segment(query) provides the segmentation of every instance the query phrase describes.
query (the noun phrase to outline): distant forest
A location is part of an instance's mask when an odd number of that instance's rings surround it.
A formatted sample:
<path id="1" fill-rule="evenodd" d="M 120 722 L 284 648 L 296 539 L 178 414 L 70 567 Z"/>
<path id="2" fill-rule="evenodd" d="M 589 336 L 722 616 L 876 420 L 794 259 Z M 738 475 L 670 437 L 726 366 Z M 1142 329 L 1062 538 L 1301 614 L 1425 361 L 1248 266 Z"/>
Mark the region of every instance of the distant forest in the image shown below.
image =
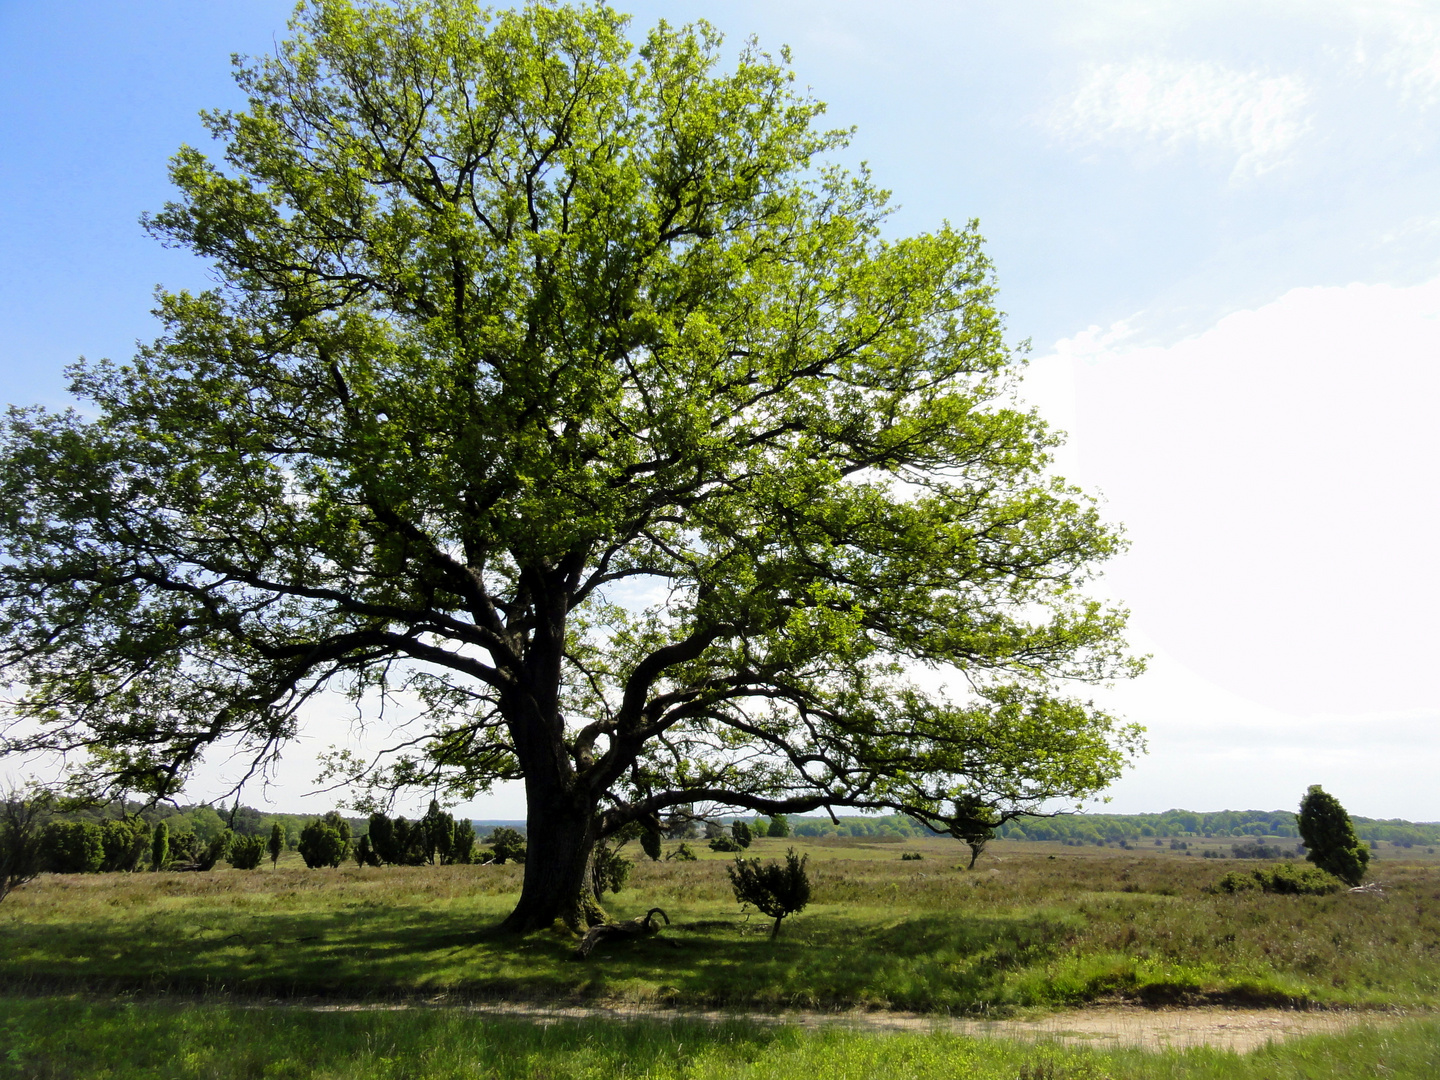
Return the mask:
<path id="1" fill-rule="evenodd" d="M 1295 813 L 1287 811 L 1223 811 L 1207 813 L 1173 810 L 1152 814 L 1069 814 L 1045 818 L 1027 818 L 998 827 L 997 839 L 1055 841 L 1071 845 L 1132 843 L 1150 839 L 1197 840 L 1237 838 L 1254 839 L 1299 839 Z M 190 831 L 204 844 L 228 827 L 240 835 L 269 835 L 272 824 L 279 821 L 285 834 L 287 848 L 294 850 L 303 827 L 321 814 L 266 813 L 243 805 L 231 807 L 205 805 L 141 808 L 134 804 L 125 809 L 152 824 L 165 819 L 172 834 Z M 840 816 L 837 824 L 828 817 L 790 816 L 790 833 L 799 838 L 851 837 L 883 842 L 932 835 L 926 828 L 903 816 L 872 817 Z M 1440 845 L 1440 823 L 1414 823 L 1402 820 L 1351 817 L 1357 833 L 1363 840 L 1403 847 Z M 74 810 L 65 816 L 88 821 L 120 816 L 120 806 Z M 525 830 L 522 821 L 492 819 L 472 821 L 481 840 L 500 824 Z M 368 831 L 367 817 L 347 817 L 357 839 Z"/>
<path id="2" fill-rule="evenodd" d="M 1207 813 L 1171 810 L 1162 813 L 1129 815 L 1107 814 L 1078 814 L 1039 818 L 1026 818 L 1000 826 L 996 831 L 997 838 L 1015 840 L 1054 841 L 1071 844 L 1115 844 L 1155 838 L 1181 840 L 1235 838 L 1299 839 L 1295 813 L 1287 811 L 1223 811 Z M 880 839 L 927 835 L 927 829 L 902 816 L 883 817 L 840 817 L 838 826 L 828 818 L 791 817 L 791 830 L 796 836 L 844 836 Z M 1403 847 L 1440 845 L 1440 823 L 1414 823 L 1397 819 L 1384 820 L 1351 817 L 1359 838 Z"/>

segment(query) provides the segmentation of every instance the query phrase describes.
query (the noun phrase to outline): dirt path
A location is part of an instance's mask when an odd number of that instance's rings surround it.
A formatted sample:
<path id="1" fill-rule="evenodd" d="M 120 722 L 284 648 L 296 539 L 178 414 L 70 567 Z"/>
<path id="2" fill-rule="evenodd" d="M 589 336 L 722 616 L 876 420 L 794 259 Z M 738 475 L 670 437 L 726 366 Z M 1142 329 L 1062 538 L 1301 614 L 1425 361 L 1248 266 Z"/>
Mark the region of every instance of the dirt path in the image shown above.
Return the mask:
<path id="1" fill-rule="evenodd" d="M 761 1013 L 712 1010 L 681 1010 L 640 1006 L 550 1006 L 519 1003 L 455 1004 L 438 999 L 424 1004 L 315 1004 L 304 1006 L 319 1011 L 448 1007 L 487 1015 L 529 1018 L 540 1024 L 577 1019 L 692 1021 L 722 1022 L 740 1020 L 761 1024 L 791 1024 L 813 1029 L 834 1028 L 875 1033 L 918 1032 L 947 1032 L 978 1037 L 1004 1037 L 1104 1047 L 1135 1047 L 1153 1050 L 1202 1046 L 1248 1052 L 1270 1043 L 1302 1035 L 1337 1033 L 1360 1024 L 1383 1024 L 1404 1018 L 1395 1014 L 1352 1011 L 1307 1011 L 1221 1008 L 1217 1007 L 1159 1009 L 1119 1006 L 1102 1006 L 1064 1012 L 1033 1019 L 977 1020 L 898 1012 L 807 1012 Z"/>

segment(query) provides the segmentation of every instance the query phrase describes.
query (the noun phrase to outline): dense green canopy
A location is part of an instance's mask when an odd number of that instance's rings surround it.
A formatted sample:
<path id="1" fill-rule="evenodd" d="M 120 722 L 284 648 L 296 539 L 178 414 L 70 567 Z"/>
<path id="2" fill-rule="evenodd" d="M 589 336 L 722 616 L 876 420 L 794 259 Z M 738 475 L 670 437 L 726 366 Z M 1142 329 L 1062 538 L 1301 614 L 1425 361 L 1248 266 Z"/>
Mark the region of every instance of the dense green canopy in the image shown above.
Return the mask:
<path id="1" fill-rule="evenodd" d="M 148 221 L 153 234 L 213 262 L 214 290 L 160 295 L 161 336 L 126 365 L 81 362 L 72 374 L 83 412 L 12 411 L 0 460 L 0 657 L 15 689 L 6 751 L 79 750 L 72 782 L 95 793 L 174 793 L 207 746 L 239 744 L 262 768 L 296 732 L 305 702 L 323 689 L 421 703 L 413 744 L 386 758 L 335 762 L 355 783 L 449 785 L 459 793 L 523 776 L 531 804 L 525 925 L 568 910 L 595 842 L 685 806 L 784 812 L 842 805 L 904 812 L 945 830 L 982 804 L 988 821 L 1105 788 L 1137 745 L 1137 733 L 1062 688 L 1130 674 L 1117 613 L 1078 591 L 1119 542 L 1082 494 L 1045 474 L 1054 435 L 1010 401 L 1020 362 L 1003 337 L 991 270 L 974 227 L 885 239 L 886 195 L 867 178 L 824 163 L 846 136 L 818 125 L 822 106 L 795 91 L 787 63 L 748 45 L 727 71 L 710 27 L 657 27 L 634 49 L 623 18 L 602 5 L 488 13 L 463 0 L 304 3 L 277 54 L 238 68 L 248 109 L 205 116 L 224 156 L 184 147 L 171 164 L 178 199 Z M 921 692 L 912 673 L 947 672 L 951 695 Z"/>

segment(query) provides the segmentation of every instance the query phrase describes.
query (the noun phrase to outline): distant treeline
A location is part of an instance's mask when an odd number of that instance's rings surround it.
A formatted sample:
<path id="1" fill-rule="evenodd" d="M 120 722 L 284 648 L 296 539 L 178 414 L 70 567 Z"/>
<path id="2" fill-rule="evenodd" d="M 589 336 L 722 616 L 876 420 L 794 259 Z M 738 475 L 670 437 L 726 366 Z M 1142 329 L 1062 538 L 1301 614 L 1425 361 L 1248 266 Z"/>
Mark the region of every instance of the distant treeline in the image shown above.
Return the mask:
<path id="1" fill-rule="evenodd" d="M 1161 813 L 1132 815 L 1086 814 L 1048 818 L 1024 819 L 1001 827 L 997 834 L 1006 839 L 1054 840 L 1086 843 L 1132 841 L 1153 837 L 1182 839 L 1258 838 L 1299 839 L 1295 813 L 1287 811 L 1223 811 L 1207 813 L 1172 810 Z M 1397 819 L 1385 820 L 1351 817 L 1356 832 L 1362 840 L 1388 843 L 1403 847 L 1440 844 L 1440 823 L 1414 823 Z"/>
<path id="2" fill-rule="evenodd" d="M 456 820 L 432 801 L 427 812 L 413 821 L 374 812 L 367 818 L 346 818 L 335 810 L 322 815 L 265 814 L 239 805 L 228 808 L 202 804 L 174 807 L 113 803 L 106 806 L 57 807 L 52 799 L 42 797 L 34 801 L 9 798 L 0 807 L 0 895 L 42 872 L 77 873 L 152 870 L 209 871 L 225 860 L 237 869 L 256 870 L 268 855 L 275 862 L 285 850 L 298 850 L 308 867 L 337 866 L 352 858 L 359 865 L 409 865 L 525 861 L 525 838 L 517 829 L 494 825 L 477 833 L 471 820 Z"/>
<path id="3" fill-rule="evenodd" d="M 55 816 L 59 820 L 99 822 L 121 818 L 141 821 L 152 828 L 162 820 L 166 823 L 170 836 L 192 834 L 199 843 L 207 845 L 230 829 L 236 836 L 259 836 L 268 838 L 275 824 L 280 824 L 286 850 L 297 850 L 304 826 L 325 816 L 321 814 L 291 814 L 264 812 L 242 805 L 229 807 L 198 804 L 179 806 L 162 805 L 145 807 L 138 803 L 121 804 L 114 803 L 103 806 L 89 806 L 68 810 Z M 365 833 L 367 820 L 363 817 L 345 818 L 356 833 Z"/>
<path id="4" fill-rule="evenodd" d="M 1173 809 L 1162 813 L 1129 815 L 1083 814 L 1025 818 L 997 827 L 997 838 L 1016 840 L 1053 841 L 1072 844 L 1104 844 L 1153 838 L 1185 840 L 1196 839 L 1249 838 L 1299 839 L 1295 813 L 1287 811 L 1224 811 L 1204 813 Z M 837 819 L 793 816 L 789 819 L 792 832 L 798 837 L 850 837 L 884 841 L 934 835 L 923 826 L 903 816 L 871 817 L 845 816 Z M 1357 833 L 1362 840 L 1382 842 L 1403 847 L 1440 845 L 1440 823 L 1414 823 L 1397 819 L 1385 820 L 1351 817 Z"/>
<path id="5" fill-rule="evenodd" d="M 1176 809 L 1154 814 L 1068 814 L 1055 817 L 1024 818 L 996 828 L 998 839 L 1054 841 L 1071 844 L 1112 844 L 1150 839 L 1299 839 L 1295 813 L 1287 811 L 1223 811 L 1204 813 Z M 222 807 L 200 804 L 178 807 L 111 806 L 70 811 L 63 817 L 97 822 L 130 813 L 151 825 L 166 820 L 171 834 L 189 833 L 204 845 L 229 828 L 238 836 L 269 836 L 273 823 L 281 824 L 287 850 L 297 849 L 303 828 L 325 815 L 265 813 L 246 806 Z M 934 835 L 925 827 L 902 815 L 883 816 L 840 816 L 837 823 L 828 817 L 789 816 L 790 833 L 799 838 L 850 837 L 882 842 Z M 1440 824 L 1351 817 L 1359 838 L 1403 847 L 1440 845 Z M 497 826 L 512 827 L 524 834 L 523 822 L 492 819 L 472 821 L 477 838 L 484 842 Z M 368 817 L 345 817 L 356 841 L 370 831 Z M 765 819 L 756 818 L 751 826 L 763 837 Z M 698 826 L 690 835 L 701 835 Z"/>
<path id="6" fill-rule="evenodd" d="M 113 803 L 105 806 L 89 806 L 72 809 L 54 815 L 57 820 L 92 822 L 98 824 L 104 821 L 122 818 L 141 821 L 152 828 L 161 821 L 166 821 L 169 835 L 193 835 L 200 844 L 208 845 L 228 829 L 238 836 L 269 837 L 273 826 L 278 823 L 281 827 L 285 850 L 298 850 L 302 833 L 307 825 L 325 818 L 325 814 L 296 814 L 263 812 L 244 805 L 227 807 L 204 804 L 144 807 L 137 802 L 123 806 Z M 364 816 L 343 816 L 356 841 L 369 833 L 370 818 Z M 509 821 L 472 821 L 476 835 L 483 840 L 489 837 L 495 827 L 514 823 Z"/>

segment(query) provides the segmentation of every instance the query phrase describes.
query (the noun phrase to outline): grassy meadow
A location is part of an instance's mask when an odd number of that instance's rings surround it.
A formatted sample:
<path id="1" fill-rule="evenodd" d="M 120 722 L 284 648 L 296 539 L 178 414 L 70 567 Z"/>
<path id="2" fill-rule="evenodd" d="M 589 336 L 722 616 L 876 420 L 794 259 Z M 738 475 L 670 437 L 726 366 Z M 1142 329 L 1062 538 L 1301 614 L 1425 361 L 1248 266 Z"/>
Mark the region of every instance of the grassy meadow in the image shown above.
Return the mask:
<path id="1" fill-rule="evenodd" d="M 180 874 L 44 875 L 0 904 L 0 984 L 14 988 L 359 997 L 422 995 L 780 1008 L 870 1007 L 971 1014 L 1107 1000 L 1424 1008 L 1440 1003 L 1440 865 L 1390 861 L 1380 870 L 1387 894 L 1313 897 L 1208 894 L 1204 888 L 1240 862 L 1174 856 L 1167 852 L 1059 849 L 1053 858 L 1043 844 L 998 845 L 969 871 L 964 847 L 940 839 L 883 844 L 807 842 L 815 899 L 770 942 L 768 918 L 739 912 L 720 855 L 689 863 L 640 861 L 625 892 L 606 897 L 611 914 L 625 918 L 659 905 L 673 924 L 654 939 L 602 947 L 588 963 L 572 959 L 573 938 L 558 930 L 519 942 L 487 933 L 513 903 L 522 868 L 481 866 L 306 869 L 295 861 L 259 870 Z M 758 842 L 761 856 L 783 854 L 787 841 Z"/>
<path id="2" fill-rule="evenodd" d="M 1384 895 L 1283 896 L 1210 894 L 1205 888 L 1227 871 L 1256 862 L 1188 857 L 1162 848 L 1123 850 L 998 842 L 968 871 L 968 849 L 942 838 L 884 843 L 760 840 L 751 852 L 777 858 L 789 846 L 809 852 L 814 901 L 770 942 L 768 918 L 738 910 L 719 854 L 688 863 L 640 861 L 623 893 L 605 898 L 616 918 L 663 907 L 673 924 L 654 938 L 603 947 L 584 963 L 573 958 L 574 938 L 559 929 L 517 941 L 488 933 L 514 902 L 522 868 L 485 866 L 306 869 L 293 856 L 256 871 L 41 876 L 0 903 L 0 1049 L 0 1076 L 527 1076 L 780 1077 L 805 1074 L 1044 1078 L 1348 1076 L 1335 1062 L 1360 1062 L 1354 1075 L 1438 1075 L 1440 980 L 1440 862 L 1394 858 L 1375 864 Z M 1242 1058 L 1219 1051 L 1081 1051 L 930 1035 L 879 1036 L 743 1025 L 528 1025 L 446 1009 L 352 1012 L 262 1007 L 275 999 L 346 1002 L 516 1000 L 757 1010 L 869 1008 L 994 1017 L 1102 1002 L 1346 1008 L 1419 1016 L 1402 1024 L 1297 1040 Z M 114 1054 L 105 1047 L 126 1038 L 136 1049 Z"/>
<path id="3" fill-rule="evenodd" d="M 977 1039 L 939 1033 L 875 1035 L 749 1023 L 567 1021 L 549 1024 L 469 1014 L 457 1009 L 328 1012 L 243 1007 L 231 1004 L 0 998 L 0 1077 L 105 1080 L 532 1080 L 943 1080 L 1391 1080 L 1431 1080 L 1440 1073 L 1440 1022 L 1430 1019 L 1355 1028 L 1342 1034 L 1310 1037 L 1267 1046 L 1247 1055 L 1204 1048 L 1164 1051 L 1076 1048 L 1003 1039 Z"/>

